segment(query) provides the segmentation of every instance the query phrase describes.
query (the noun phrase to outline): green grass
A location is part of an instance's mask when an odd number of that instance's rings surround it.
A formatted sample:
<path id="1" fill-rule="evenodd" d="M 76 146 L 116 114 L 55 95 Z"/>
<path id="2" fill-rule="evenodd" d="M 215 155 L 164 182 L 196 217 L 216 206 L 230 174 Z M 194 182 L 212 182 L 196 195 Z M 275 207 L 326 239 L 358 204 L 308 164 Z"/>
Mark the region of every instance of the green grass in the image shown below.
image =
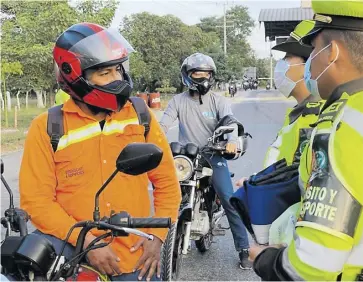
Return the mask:
<path id="1" fill-rule="evenodd" d="M 30 99 L 29 107 L 27 110 L 24 105 L 18 112 L 17 130 L 15 130 L 14 125 L 14 108 L 12 108 L 12 111 L 8 112 L 8 127 L 5 127 L 5 116 L 3 111 L 1 111 L 1 153 L 5 153 L 22 149 L 23 147 L 26 136 L 26 133 L 30 125 L 32 120 L 37 116 L 43 112 L 47 110 L 46 108 L 40 109 L 36 107 L 36 103 Z M 169 101 L 174 95 L 167 95 L 163 94 L 165 95 L 161 95 L 161 109 L 164 111 Z M 15 103 L 12 104 L 15 105 Z"/>
<path id="2" fill-rule="evenodd" d="M 2 153 L 21 149 L 23 147 L 25 138 L 26 138 L 26 133 L 33 119 L 37 116 L 48 109 L 40 109 L 32 106 L 27 109 L 23 108 L 18 111 L 18 117 L 17 128 L 15 131 L 14 124 L 14 109 L 8 113 L 8 127 L 5 127 L 5 115 L 3 111 L 1 113 L 1 151 Z"/>

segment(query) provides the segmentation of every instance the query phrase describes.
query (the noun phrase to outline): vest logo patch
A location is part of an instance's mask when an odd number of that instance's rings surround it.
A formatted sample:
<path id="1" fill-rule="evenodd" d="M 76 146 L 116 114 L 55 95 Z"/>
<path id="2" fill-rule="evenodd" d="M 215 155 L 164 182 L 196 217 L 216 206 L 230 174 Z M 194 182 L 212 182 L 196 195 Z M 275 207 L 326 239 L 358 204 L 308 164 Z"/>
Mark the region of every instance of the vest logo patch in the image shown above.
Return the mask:
<path id="1" fill-rule="evenodd" d="M 328 220 L 334 223 L 337 209 L 335 205 L 335 199 L 337 195 L 338 191 L 324 187 L 310 186 L 306 192 L 304 201 L 301 212 L 302 215 L 308 214 L 308 215 Z"/>
<path id="2" fill-rule="evenodd" d="M 348 101 L 344 99 L 336 101 L 332 104 L 321 113 L 317 122 L 317 124 L 325 121 L 329 121 L 333 122 L 334 120 L 338 115 L 341 110 L 347 102 Z"/>
<path id="3" fill-rule="evenodd" d="M 74 176 L 84 175 L 82 174 L 84 174 L 84 170 L 83 167 L 78 167 L 80 168 L 71 169 L 66 171 L 66 178 L 70 178 Z"/>
<path id="4" fill-rule="evenodd" d="M 306 107 L 309 108 L 313 108 L 320 107 L 320 102 L 310 102 L 306 104 Z"/>
<path id="5" fill-rule="evenodd" d="M 358 201 L 354 197 L 344 186 L 341 181 L 337 177 L 331 165 L 328 152 L 330 133 L 315 134 L 312 146 L 312 160 L 311 175 L 309 180 L 308 187 L 304 195 L 304 199 L 302 204 L 297 226 L 304 226 L 310 223 L 314 223 L 317 229 L 321 227 L 323 231 L 327 228 L 333 231 L 345 234 L 351 237 L 354 236 L 362 208 Z"/>

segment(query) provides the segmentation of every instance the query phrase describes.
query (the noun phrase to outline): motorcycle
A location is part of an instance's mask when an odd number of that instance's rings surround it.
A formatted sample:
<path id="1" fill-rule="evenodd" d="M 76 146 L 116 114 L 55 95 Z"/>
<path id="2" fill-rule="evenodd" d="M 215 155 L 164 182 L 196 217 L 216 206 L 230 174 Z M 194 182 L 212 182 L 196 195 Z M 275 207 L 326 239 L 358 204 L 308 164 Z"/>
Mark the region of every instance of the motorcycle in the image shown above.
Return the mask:
<path id="1" fill-rule="evenodd" d="M 267 82 L 266 89 L 266 90 L 270 90 L 271 88 L 270 84 L 268 83 Z"/>
<path id="2" fill-rule="evenodd" d="M 170 245 L 164 246 L 173 250 L 173 256 L 169 259 L 168 263 L 164 264 L 163 280 L 178 280 L 182 264 L 183 258 L 187 255 L 191 248 L 191 241 L 195 241 L 195 245 L 199 252 L 204 253 L 210 249 L 214 236 L 224 236 L 227 228 L 222 227 L 219 223 L 225 213 L 220 201 L 212 185 L 212 178 L 213 170 L 208 157 L 209 154 L 224 154 L 226 149 L 224 144 L 219 140 L 221 136 L 233 132 L 234 126 L 220 126 L 214 133 L 212 137 L 208 139 L 208 143 L 205 147 L 199 148 L 195 143 L 190 143 L 183 145 L 178 142 L 173 142 L 169 144 L 173 155 L 182 194 L 182 199 L 177 223 L 173 225 L 168 234 Z M 233 172 L 230 177 L 234 177 Z"/>
<path id="3" fill-rule="evenodd" d="M 1 160 L 1 179 L 10 196 L 10 207 L 5 212 L 5 217 L 1 218 L 2 225 L 7 229 L 6 236 L 1 245 L 1 281 L 7 281 L 6 277 L 12 280 L 23 281 L 109 281 L 109 277 L 100 273 L 86 263 L 85 257 L 89 251 L 109 245 L 113 238 L 133 234 L 153 241 L 153 236 L 141 231 L 135 228 L 171 228 L 171 218 L 132 218 L 127 212 L 123 211 L 116 213 L 112 211 L 109 217 L 100 218 L 99 196 L 119 171 L 129 175 L 139 175 L 157 167 L 161 161 L 163 153 L 158 147 L 152 144 L 138 143 L 133 143 L 126 146 L 121 152 L 116 161 L 116 169 L 97 192 L 95 196 L 95 205 L 93 215 L 93 220 L 82 221 L 75 224 L 69 231 L 62 247 L 62 251 L 57 255 L 53 246 L 48 240 L 37 234 L 28 234 L 26 223 L 30 219 L 25 211 L 14 207 L 12 191 L 3 176 L 4 166 Z M 72 258 L 67 262 L 62 255 L 67 242 L 74 228 L 81 228 Z M 94 228 L 106 232 L 92 241 L 87 247 L 83 250 L 86 234 Z M 107 238 L 111 238 L 111 241 L 99 242 Z M 20 236 L 14 236 L 11 232 L 20 233 Z"/>
<path id="4" fill-rule="evenodd" d="M 253 89 L 256 90 L 258 89 L 258 82 L 256 81 L 254 81 L 253 85 Z"/>
<path id="5" fill-rule="evenodd" d="M 232 98 L 233 98 L 235 94 L 237 91 L 236 86 L 234 85 L 230 85 L 229 88 L 229 93 Z"/>
<path id="6" fill-rule="evenodd" d="M 249 82 L 249 87 L 252 91 L 254 88 L 254 81 L 251 79 Z"/>
<path id="7" fill-rule="evenodd" d="M 243 88 L 246 92 L 249 88 L 250 90 L 250 86 L 248 81 L 244 81 L 243 84 Z"/>

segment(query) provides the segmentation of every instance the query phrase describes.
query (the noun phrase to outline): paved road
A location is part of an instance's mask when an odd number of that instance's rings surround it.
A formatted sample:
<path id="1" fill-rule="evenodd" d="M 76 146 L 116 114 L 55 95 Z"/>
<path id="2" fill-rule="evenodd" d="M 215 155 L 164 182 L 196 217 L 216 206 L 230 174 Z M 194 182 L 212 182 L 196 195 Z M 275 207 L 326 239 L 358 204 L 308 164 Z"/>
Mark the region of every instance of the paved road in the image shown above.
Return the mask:
<path id="1" fill-rule="evenodd" d="M 292 106 L 293 102 L 285 100 L 282 96 L 275 91 L 270 91 L 258 90 L 256 91 L 238 92 L 235 97 L 229 99 L 233 103 L 232 108 L 237 118 L 244 124 L 245 128 L 253 137 L 249 144 L 249 148 L 246 154 L 240 159 L 229 163 L 231 171 L 235 172 L 234 182 L 243 176 L 247 176 L 261 169 L 265 153 L 269 145 L 275 137 L 278 130 L 282 126 L 285 111 L 288 106 Z M 216 238 L 215 243 L 209 252 L 204 255 L 198 253 L 196 249 L 192 249 L 192 251 L 184 261 L 183 269 L 180 280 L 207 280 L 211 281 L 222 280 L 256 281 L 259 278 L 251 271 L 243 271 L 238 268 L 238 256 L 234 249 L 231 233 L 228 231 L 226 236 Z M 16 203 L 20 202 L 17 190 L 19 168 L 22 152 L 16 152 L 2 157 L 5 164 L 5 177 L 14 191 L 14 196 Z M 3 186 L 1 192 L 1 214 L 8 206 L 8 196 Z M 169 141 L 173 141 L 177 139 L 177 127 L 174 127 L 168 134 Z M 226 220 L 223 224 L 227 225 Z"/>

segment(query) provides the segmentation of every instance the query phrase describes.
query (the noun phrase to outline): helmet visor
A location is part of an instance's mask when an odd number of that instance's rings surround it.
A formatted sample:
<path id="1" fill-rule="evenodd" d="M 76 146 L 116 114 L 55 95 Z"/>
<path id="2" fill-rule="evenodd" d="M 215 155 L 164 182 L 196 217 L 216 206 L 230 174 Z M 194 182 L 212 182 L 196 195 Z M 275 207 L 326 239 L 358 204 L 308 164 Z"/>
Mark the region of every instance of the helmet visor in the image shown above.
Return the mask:
<path id="1" fill-rule="evenodd" d="M 110 63 L 111 65 L 114 61 L 115 64 L 120 63 L 128 59 L 128 55 L 134 51 L 134 50 L 130 43 L 120 34 L 118 30 L 113 28 L 109 28 L 101 31 L 85 38 L 81 40 L 69 49 L 76 57 L 80 60 L 82 69 L 83 70 L 94 67 L 98 65 Z"/>
<path id="2" fill-rule="evenodd" d="M 214 62 L 212 58 L 203 54 L 196 54 L 189 57 L 184 61 L 183 65 L 185 65 L 185 68 L 187 73 L 194 71 L 210 71 L 214 72 L 216 71 L 216 67 Z"/>

